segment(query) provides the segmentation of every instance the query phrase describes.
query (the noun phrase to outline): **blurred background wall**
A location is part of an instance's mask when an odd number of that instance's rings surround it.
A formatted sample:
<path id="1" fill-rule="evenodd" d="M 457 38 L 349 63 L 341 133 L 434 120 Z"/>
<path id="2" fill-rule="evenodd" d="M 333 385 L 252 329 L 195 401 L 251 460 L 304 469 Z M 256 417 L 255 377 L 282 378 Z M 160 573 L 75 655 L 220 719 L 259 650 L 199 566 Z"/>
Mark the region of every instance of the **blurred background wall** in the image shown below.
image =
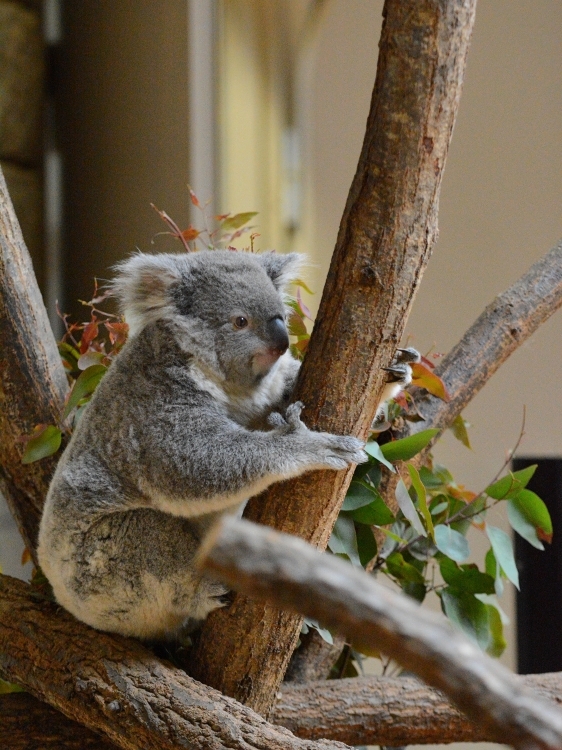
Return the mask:
<path id="1" fill-rule="evenodd" d="M 134 250 L 175 250 L 172 239 L 153 236 L 165 228 L 148 204 L 153 202 L 184 225 L 195 218 L 186 187 L 189 182 L 204 201 L 212 196 L 214 212 L 259 210 L 260 247 L 308 252 L 313 262 L 308 281 L 317 294 L 308 302 L 317 305 L 362 141 L 376 67 L 383 0 L 168 0 L 49 2 L 45 14 L 50 66 L 45 139 L 48 234 L 46 250 L 34 253 L 51 315 L 56 295 L 65 310 L 77 310 L 76 299 L 89 299 L 93 277 L 108 278 L 111 264 Z M 423 351 L 447 352 L 486 305 L 562 237 L 562 72 L 562 4 L 557 0 L 480 0 L 463 96 L 442 188 L 439 238 L 407 328 L 409 342 Z M 495 475 L 520 433 L 524 404 L 528 415 L 521 452 L 527 455 L 562 456 L 562 387 L 558 372 L 562 342 L 562 317 L 559 313 L 510 359 L 466 411 L 474 450 L 468 451 L 447 434 L 435 454 L 461 482 L 478 492 Z M 6 572 L 21 574 L 19 544 L 4 509 L 0 518 L 0 560 Z M 512 592 L 504 596 L 505 608 L 513 613 Z M 23 8 L 25 4 L 2 1 L 0 7 Z M 505 657 L 513 666 L 513 649 Z"/>

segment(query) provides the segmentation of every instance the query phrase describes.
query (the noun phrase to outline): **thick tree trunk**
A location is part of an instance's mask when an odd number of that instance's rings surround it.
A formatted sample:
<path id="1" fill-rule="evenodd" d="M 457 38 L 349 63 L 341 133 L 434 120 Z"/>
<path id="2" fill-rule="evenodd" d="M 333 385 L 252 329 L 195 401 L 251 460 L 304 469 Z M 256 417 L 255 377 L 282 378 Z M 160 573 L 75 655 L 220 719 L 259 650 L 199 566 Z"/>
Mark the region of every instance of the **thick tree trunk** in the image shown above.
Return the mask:
<path id="1" fill-rule="evenodd" d="M 57 423 L 68 387 L 66 377 L 37 283 L 30 258 L 22 237 L 20 228 L 9 197 L 3 175 L 0 170 L 0 436 L 0 491 L 5 497 L 26 543 L 30 550 L 34 550 L 42 507 L 49 481 L 57 461 L 57 457 L 26 465 L 22 464 L 24 445 L 21 441 L 22 436 L 28 435 L 37 424 Z"/>
<path id="2" fill-rule="evenodd" d="M 414 601 L 383 586 L 366 573 L 333 555 L 321 553 L 301 539 L 231 517 L 224 517 L 207 536 L 199 553 L 199 563 L 204 570 L 253 598 L 270 601 L 274 606 L 314 618 L 343 634 L 359 647 L 379 649 L 429 684 L 441 690 L 470 717 L 481 725 L 496 742 L 504 742 L 522 750 L 562 748 L 562 711 L 536 698 L 504 667 L 481 651 L 479 647 L 453 628 L 445 617 L 421 608 Z"/>
<path id="3" fill-rule="evenodd" d="M 288 730 L 270 724 L 250 709 L 187 676 L 184 672 L 159 660 L 137 641 L 94 631 L 40 595 L 24 582 L 0 575 L 0 677 L 23 686 L 35 696 L 49 703 L 67 716 L 91 729 L 102 733 L 118 747 L 125 749 L 176 750 L 180 748 L 199 748 L 209 750 L 341 750 L 347 747 L 336 742 L 297 739 Z"/>
<path id="4" fill-rule="evenodd" d="M 305 419 L 310 428 L 366 436 L 384 382 L 383 365 L 388 364 L 401 337 L 407 317 L 437 233 L 437 213 L 440 184 L 458 105 L 475 11 L 476 0 L 386 0 L 376 82 L 362 152 L 341 223 L 338 238 L 312 339 L 294 397 L 306 403 Z M 300 618 L 239 597 L 229 609 L 210 616 L 189 669 L 195 677 L 267 715 L 298 638 Z M 351 468 L 346 472 L 316 472 L 274 487 L 248 504 L 246 517 L 300 536 L 324 549 L 353 472 Z"/>

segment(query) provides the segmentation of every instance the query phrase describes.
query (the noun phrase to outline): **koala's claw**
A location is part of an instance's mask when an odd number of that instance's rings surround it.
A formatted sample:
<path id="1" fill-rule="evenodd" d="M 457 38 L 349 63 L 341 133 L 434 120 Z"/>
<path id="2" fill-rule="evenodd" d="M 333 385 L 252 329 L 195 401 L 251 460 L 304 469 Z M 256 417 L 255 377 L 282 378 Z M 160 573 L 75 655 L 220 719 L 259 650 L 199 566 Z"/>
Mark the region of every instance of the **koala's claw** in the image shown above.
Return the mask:
<path id="1" fill-rule="evenodd" d="M 267 421 L 268 425 L 275 429 L 283 428 L 287 428 L 287 423 L 283 416 L 278 412 L 273 412 L 268 416 Z"/>
<path id="2" fill-rule="evenodd" d="M 419 363 L 421 360 L 421 356 L 419 352 L 411 346 L 406 348 L 398 348 L 394 357 L 393 364 L 398 363 L 398 364 L 407 363 Z"/>
<path id="3" fill-rule="evenodd" d="M 326 462 L 330 467 L 338 470 L 347 468 L 348 464 L 360 464 L 368 461 L 368 456 L 363 449 L 365 445 L 363 441 L 351 436 L 345 436 L 329 435 L 330 440 L 326 457 Z"/>

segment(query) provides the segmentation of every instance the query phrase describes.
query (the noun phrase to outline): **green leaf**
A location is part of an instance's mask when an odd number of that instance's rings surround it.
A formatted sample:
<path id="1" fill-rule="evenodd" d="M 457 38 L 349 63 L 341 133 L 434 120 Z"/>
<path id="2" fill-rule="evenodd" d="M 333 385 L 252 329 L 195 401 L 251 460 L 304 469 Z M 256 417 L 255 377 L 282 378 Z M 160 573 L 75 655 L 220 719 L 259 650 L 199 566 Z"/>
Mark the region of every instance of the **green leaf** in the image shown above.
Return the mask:
<path id="1" fill-rule="evenodd" d="M 497 596 L 502 596 L 504 590 L 504 586 L 501 574 L 501 567 L 498 565 L 492 548 L 490 548 L 486 554 L 485 559 L 485 570 L 487 574 L 491 576 L 494 580 L 495 592 Z"/>
<path id="2" fill-rule="evenodd" d="M 553 530 L 552 523 L 548 509 L 540 497 L 530 490 L 522 489 L 516 497 L 508 501 L 508 517 L 513 528 L 538 549 L 545 549 L 539 540 L 543 540 L 551 543 Z M 534 532 L 533 541 L 520 530 L 530 526 Z"/>
<path id="3" fill-rule="evenodd" d="M 24 688 L 20 686 L 13 683 L 10 683 L 0 678 L 0 695 L 8 694 L 12 693 L 25 692 Z"/>
<path id="4" fill-rule="evenodd" d="M 395 496 L 399 507 L 404 515 L 411 525 L 419 535 L 426 537 L 427 533 L 421 521 L 417 511 L 414 505 L 407 489 L 402 479 L 400 479 L 396 487 Z"/>
<path id="5" fill-rule="evenodd" d="M 426 467 L 422 466 L 419 471 L 420 477 L 425 487 L 430 490 L 435 490 L 443 487 L 443 482 L 442 478 L 438 476 Z"/>
<path id="6" fill-rule="evenodd" d="M 430 505 L 430 511 L 433 516 L 438 515 L 444 511 L 450 506 L 447 500 L 443 500 L 434 504 L 433 501 Z M 443 496 L 438 496 L 441 497 Z"/>
<path id="7" fill-rule="evenodd" d="M 457 562 L 464 562 L 469 556 L 470 552 L 468 542 L 462 534 L 446 525 L 439 524 L 435 526 L 435 543 L 438 549 L 446 556 Z"/>
<path id="8" fill-rule="evenodd" d="M 63 418 L 66 418 L 82 399 L 92 394 L 107 371 L 107 367 L 99 364 L 97 365 L 92 365 L 82 372 L 76 381 L 73 388 L 63 414 Z"/>
<path id="9" fill-rule="evenodd" d="M 371 456 L 370 456 L 368 461 L 363 464 L 357 465 L 353 477 L 354 481 L 364 480 L 368 480 L 375 489 L 380 485 L 382 474 L 381 464 Z"/>
<path id="10" fill-rule="evenodd" d="M 465 421 L 460 413 L 451 424 L 450 428 L 455 438 L 468 448 L 471 449 L 470 441 L 467 430 L 469 423 Z"/>
<path id="11" fill-rule="evenodd" d="M 411 564 L 405 561 L 401 553 L 398 552 L 394 552 L 387 558 L 386 563 L 389 573 L 399 580 L 419 584 L 425 584 L 425 580 L 422 574 Z"/>
<path id="12" fill-rule="evenodd" d="M 77 368 L 77 364 L 80 354 L 78 350 L 67 342 L 58 342 L 58 350 L 61 357 L 65 361 L 74 372 Z"/>
<path id="13" fill-rule="evenodd" d="M 294 286 L 297 286 L 302 288 L 308 293 L 312 295 L 314 294 L 314 293 L 302 279 L 296 279 L 291 282 Z"/>
<path id="14" fill-rule="evenodd" d="M 243 213 L 239 213 L 227 218 L 221 222 L 221 228 L 224 232 L 228 232 L 233 231 L 238 229 L 250 221 L 254 217 L 256 216 L 258 212 L 245 212 Z"/>
<path id="15" fill-rule="evenodd" d="M 354 479 L 350 485 L 341 509 L 343 511 L 352 511 L 358 508 L 368 505 L 373 502 L 375 498 L 380 497 L 378 492 L 366 483 Z"/>
<path id="16" fill-rule="evenodd" d="M 29 440 L 27 443 L 22 459 L 22 464 L 29 464 L 54 454 L 60 449 L 62 434 L 60 429 L 54 425 L 49 425 Z"/>
<path id="17" fill-rule="evenodd" d="M 487 607 L 471 593 L 460 591 L 450 586 L 441 591 L 441 599 L 444 611 L 448 618 L 458 627 L 474 642 L 484 650 L 488 648 L 491 639 L 489 625 L 489 619 Z"/>
<path id="18" fill-rule="evenodd" d="M 486 649 L 487 653 L 491 656 L 496 658 L 501 656 L 507 645 L 503 632 L 503 624 L 501 618 L 500 613 L 496 607 L 490 604 L 485 604 L 488 615 L 488 624 L 490 636 L 490 641 Z"/>
<path id="19" fill-rule="evenodd" d="M 394 515 L 386 505 L 381 497 L 377 496 L 373 502 L 368 505 L 358 508 L 350 513 L 352 519 L 360 524 L 382 526 L 392 524 L 395 519 Z"/>
<path id="20" fill-rule="evenodd" d="M 412 484 L 416 492 L 418 499 L 419 507 L 425 521 L 428 533 L 433 540 L 434 537 L 434 527 L 432 518 L 427 503 L 426 491 L 419 474 L 416 469 L 412 464 L 406 464 L 411 478 Z"/>
<path id="21" fill-rule="evenodd" d="M 489 594 L 495 593 L 494 578 L 486 573 L 479 571 L 476 565 L 466 565 L 459 567 L 454 561 L 447 557 L 442 557 L 439 562 L 441 574 L 445 582 L 454 588 L 474 594 L 482 593 Z"/>
<path id="22" fill-rule="evenodd" d="M 509 499 L 514 497 L 526 486 L 536 470 L 537 464 L 515 472 L 511 472 L 506 476 L 495 482 L 486 488 L 484 492 L 490 497 L 497 500 Z"/>
<path id="23" fill-rule="evenodd" d="M 288 331 L 290 335 L 297 336 L 308 336 L 306 326 L 301 316 L 299 316 L 296 312 L 292 312 L 289 317 L 288 322 Z"/>
<path id="24" fill-rule="evenodd" d="M 402 590 L 405 594 L 414 599 L 420 603 L 422 603 L 425 598 L 427 591 L 425 584 L 410 582 L 403 582 L 401 585 Z"/>
<path id="25" fill-rule="evenodd" d="M 335 554 L 343 554 L 347 556 L 353 564 L 359 567 L 361 566 L 358 549 L 355 527 L 353 520 L 344 516 L 340 515 L 336 522 L 328 543 L 329 549 Z"/>
<path id="26" fill-rule="evenodd" d="M 495 558 L 497 562 L 505 573 L 508 579 L 519 589 L 519 579 L 518 572 L 514 557 L 512 541 L 508 535 L 502 530 L 496 527 L 486 524 L 486 532 L 491 543 Z"/>
<path id="27" fill-rule="evenodd" d="M 396 470 L 389 460 L 387 460 L 381 449 L 378 443 L 374 441 L 368 441 L 364 448 L 365 452 L 370 455 L 393 472 L 395 473 Z"/>
<path id="28" fill-rule="evenodd" d="M 375 537 L 370 526 L 360 524 L 356 529 L 357 543 L 360 561 L 362 566 L 365 567 L 372 559 L 376 557 L 378 551 Z"/>
<path id="29" fill-rule="evenodd" d="M 392 462 L 399 460 L 407 461 L 413 457 L 426 447 L 433 438 L 438 434 L 439 430 L 435 428 L 430 428 L 402 439 L 387 443 L 380 448 L 385 459 Z"/>

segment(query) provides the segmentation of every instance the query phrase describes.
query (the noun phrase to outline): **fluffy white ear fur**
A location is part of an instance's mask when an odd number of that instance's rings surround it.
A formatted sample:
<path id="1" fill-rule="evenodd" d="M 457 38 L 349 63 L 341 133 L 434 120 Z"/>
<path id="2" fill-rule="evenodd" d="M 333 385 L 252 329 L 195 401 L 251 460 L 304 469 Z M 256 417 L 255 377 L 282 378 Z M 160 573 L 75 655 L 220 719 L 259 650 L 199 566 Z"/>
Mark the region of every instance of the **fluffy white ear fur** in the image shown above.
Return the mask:
<path id="1" fill-rule="evenodd" d="M 136 334 L 148 324 L 162 317 L 168 312 L 173 312 L 169 293 L 170 287 L 180 279 L 177 256 L 167 254 L 151 255 L 139 253 L 113 267 L 117 274 L 111 285 L 112 290 L 119 301 L 120 308 L 124 315 L 131 335 Z"/>
<path id="2" fill-rule="evenodd" d="M 287 286 L 292 282 L 297 279 L 301 270 L 307 261 L 306 256 L 296 253 L 283 254 L 274 252 L 267 252 L 253 256 L 263 265 L 274 286 L 283 294 Z"/>

